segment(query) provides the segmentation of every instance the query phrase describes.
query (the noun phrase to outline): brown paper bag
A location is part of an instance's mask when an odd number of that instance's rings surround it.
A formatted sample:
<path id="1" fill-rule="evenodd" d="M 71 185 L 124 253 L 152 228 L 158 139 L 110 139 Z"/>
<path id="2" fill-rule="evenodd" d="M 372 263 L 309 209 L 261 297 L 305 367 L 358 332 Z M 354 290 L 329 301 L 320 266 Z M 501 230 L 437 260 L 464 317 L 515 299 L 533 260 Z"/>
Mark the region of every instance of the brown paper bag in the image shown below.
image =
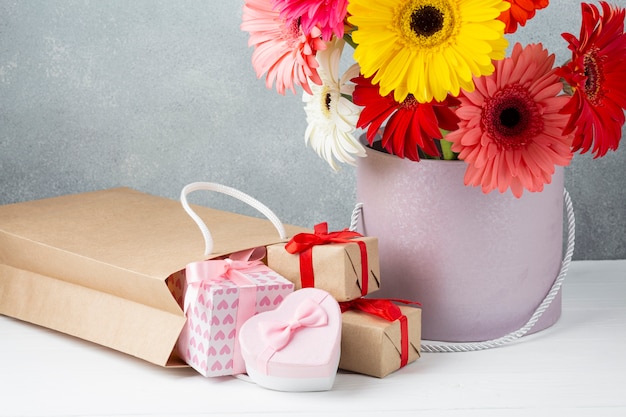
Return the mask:
<path id="1" fill-rule="evenodd" d="M 172 353 L 185 320 L 183 311 L 168 288 L 167 279 L 185 268 L 188 263 L 283 241 L 270 221 L 194 205 L 193 210 L 206 222 L 215 242 L 211 255 L 203 256 L 204 240 L 197 226 L 182 208 L 180 202 L 150 195 L 127 188 L 112 189 L 0 206 L 0 313 L 91 341 L 163 366 L 187 366 Z M 288 237 L 309 230 L 293 226 L 284 226 Z"/>

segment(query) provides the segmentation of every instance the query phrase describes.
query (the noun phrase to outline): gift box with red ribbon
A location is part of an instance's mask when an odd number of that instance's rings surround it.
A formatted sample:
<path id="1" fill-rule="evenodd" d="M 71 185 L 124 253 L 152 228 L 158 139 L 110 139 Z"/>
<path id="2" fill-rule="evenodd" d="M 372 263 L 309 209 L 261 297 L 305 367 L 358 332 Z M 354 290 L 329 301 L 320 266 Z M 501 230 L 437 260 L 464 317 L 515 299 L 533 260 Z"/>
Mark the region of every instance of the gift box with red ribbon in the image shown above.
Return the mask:
<path id="1" fill-rule="evenodd" d="M 378 251 L 378 240 L 374 237 L 366 237 L 356 232 L 347 230 L 328 232 L 327 223 L 320 223 L 314 227 L 314 233 L 300 233 L 296 235 L 287 243 L 267 246 L 267 262 L 268 266 L 295 284 L 295 289 L 311 287 L 322 289 L 328 292 L 338 301 L 350 301 L 378 290 L 380 286 L 380 273 Z"/>
<path id="2" fill-rule="evenodd" d="M 263 264 L 258 256 L 250 258 L 252 251 L 244 251 L 225 258 L 191 263 L 186 267 L 184 277 L 184 309 L 187 321 L 177 343 L 178 354 L 188 364 L 204 376 L 218 376 L 245 373 L 245 364 L 241 354 L 238 338 L 238 332 L 243 323 L 255 314 L 272 310 L 278 307 L 285 297 L 293 292 L 294 285 L 283 277 Z"/>
<path id="3" fill-rule="evenodd" d="M 421 309 L 419 303 L 401 300 L 360 298 L 352 301 L 340 303 L 342 314 L 342 328 L 340 369 L 382 378 L 412 362 L 416 361 L 420 356 L 421 334 Z M 405 304 L 399 306 L 393 301 Z"/>

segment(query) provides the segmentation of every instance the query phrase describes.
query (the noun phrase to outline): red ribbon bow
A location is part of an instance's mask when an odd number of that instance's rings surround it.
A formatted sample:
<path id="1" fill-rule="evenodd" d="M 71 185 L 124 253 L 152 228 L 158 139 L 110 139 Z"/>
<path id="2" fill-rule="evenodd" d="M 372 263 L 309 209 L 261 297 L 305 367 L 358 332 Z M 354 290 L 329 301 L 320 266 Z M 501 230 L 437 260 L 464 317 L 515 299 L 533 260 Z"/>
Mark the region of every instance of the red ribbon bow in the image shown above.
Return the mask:
<path id="1" fill-rule="evenodd" d="M 314 280 L 312 251 L 314 246 L 335 243 L 357 243 L 359 247 L 361 256 L 361 271 L 362 275 L 361 294 L 365 296 L 368 292 L 368 281 L 369 271 L 367 257 L 367 251 L 365 242 L 351 239 L 363 236 L 357 232 L 346 229 L 329 233 L 327 223 L 323 222 L 314 226 L 314 233 L 300 233 L 296 235 L 286 244 L 285 249 L 291 254 L 300 253 L 300 259 L 301 286 L 304 288 L 309 287 L 314 287 Z"/>
<path id="2" fill-rule="evenodd" d="M 408 304 L 413 304 L 421 306 L 421 303 L 398 299 L 380 299 L 358 298 L 354 300 L 339 303 L 342 313 L 351 310 L 358 310 L 384 319 L 391 322 L 399 319 L 401 334 L 400 367 L 404 367 L 408 362 L 409 343 L 408 332 L 408 318 L 402 313 L 400 309 L 393 301 Z"/>

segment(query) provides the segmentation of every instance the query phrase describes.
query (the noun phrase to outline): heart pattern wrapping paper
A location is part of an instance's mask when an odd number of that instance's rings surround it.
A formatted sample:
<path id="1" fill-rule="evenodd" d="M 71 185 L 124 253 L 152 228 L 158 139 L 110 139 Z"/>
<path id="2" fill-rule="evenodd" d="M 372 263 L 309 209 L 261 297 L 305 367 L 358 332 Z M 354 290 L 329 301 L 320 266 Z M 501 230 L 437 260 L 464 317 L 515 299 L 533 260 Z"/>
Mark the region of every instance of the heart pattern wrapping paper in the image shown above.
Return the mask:
<path id="1" fill-rule="evenodd" d="M 247 284 L 236 283 L 228 279 L 221 278 L 204 281 L 198 290 L 197 296 L 187 309 L 187 321 L 177 344 L 177 350 L 182 359 L 204 376 L 211 377 L 245 373 L 245 366 L 239 350 L 237 335 L 238 329 L 248 317 L 242 317 L 240 308 L 252 309 L 252 314 L 273 310 L 280 305 L 286 296 L 293 292 L 293 284 L 269 268 L 263 266 L 255 268 L 253 272 L 246 272 Z M 176 282 L 185 279 L 184 275 L 171 276 L 170 289 L 187 289 L 187 282 Z M 248 298 L 246 302 L 254 305 L 239 306 L 242 301 L 242 293 L 253 291 L 253 298 Z"/>

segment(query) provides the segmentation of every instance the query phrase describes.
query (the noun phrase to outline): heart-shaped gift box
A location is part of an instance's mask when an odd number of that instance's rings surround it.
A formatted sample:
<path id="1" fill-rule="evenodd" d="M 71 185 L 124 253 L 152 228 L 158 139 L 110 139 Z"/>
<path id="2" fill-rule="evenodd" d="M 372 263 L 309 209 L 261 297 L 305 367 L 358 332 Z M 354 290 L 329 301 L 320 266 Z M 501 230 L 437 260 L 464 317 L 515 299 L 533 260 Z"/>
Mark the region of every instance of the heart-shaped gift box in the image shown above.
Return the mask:
<path id="1" fill-rule="evenodd" d="M 266 388 L 282 391 L 322 391 L 331 389 L 337 372 L 340 355 L 341 337 L 341 310 L 336 300 L 326 291 L 314 288 L 305 288 L 289 294 L 275 310 L 260 313 L 247 320 L 240 329 L 239 340 L 248 375 L 257 384 Z"/>

